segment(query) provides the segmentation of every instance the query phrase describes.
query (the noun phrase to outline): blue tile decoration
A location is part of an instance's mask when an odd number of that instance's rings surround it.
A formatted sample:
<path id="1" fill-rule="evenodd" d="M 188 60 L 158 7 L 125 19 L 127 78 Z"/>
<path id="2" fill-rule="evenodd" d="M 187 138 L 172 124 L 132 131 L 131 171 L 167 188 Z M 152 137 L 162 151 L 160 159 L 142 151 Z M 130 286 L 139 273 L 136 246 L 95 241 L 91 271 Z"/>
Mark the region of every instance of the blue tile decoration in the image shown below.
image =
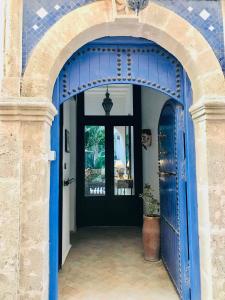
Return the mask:
<path id="1" fill-rule="evenodd" d="M 225 52 L 224 48 L 223 27 L 222 11 L 221 0 L 150 0 L 164 6 L 173 11 L 185 19 L 190 23 L 197 29 L 198 29 L 208 42 L 211 46 L 215 53 L 225 73 Z"/>
<path id="2" fill-rule="evenodd" d="M 75 9 L 86 4 L 87 4 L 92 2 L 96 0 L 24 0 L 24 6 L 23 29 L 23 70 L 27 63 L 30 54 L 32 50 L 41 39 L 47 30 L 63 16 Z"/>
<path id="3" fill-rule="evenodd" d="M 201 32 L 213 49 L 225 73 L 225 61 L 224 48 L 223 31 L 222 10 L 220 0 L 150 0 L 160 5 L 164 6 L 178 14 L 189 22 Z M 63 16 L 73 10 L 79 7 L 92 2 L 96 0 L 24 0 L 23 38 L 23 69 L 26 66 L 30 53 L 47 30 Z"/>

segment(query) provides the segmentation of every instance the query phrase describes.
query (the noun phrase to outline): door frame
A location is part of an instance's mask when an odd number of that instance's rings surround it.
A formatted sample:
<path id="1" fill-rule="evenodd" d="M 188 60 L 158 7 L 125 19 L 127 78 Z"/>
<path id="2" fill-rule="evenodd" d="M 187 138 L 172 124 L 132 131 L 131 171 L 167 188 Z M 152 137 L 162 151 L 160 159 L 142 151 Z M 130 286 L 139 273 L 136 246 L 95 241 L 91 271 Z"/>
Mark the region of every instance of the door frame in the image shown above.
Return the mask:
<path id="1" fill-rule="evenodd" d="M 132 101 L 133 109 L 133 115 L 121 116 L 113 115 L 107 116 L 101 115 L 103 116 L 85 116 L 84 107 L 84 93 L 77 94 L 77 144 L 79 143 L 81 145 L 77 152 L 77 196 L 77 214 L 82 209 L 80 206 L 82 201 L 78 201 L 80 196 L 82 200 L 85 196 L 84 185 L 84 174 L 83 170 L 84 162 L 84 137 L 82 132 L 85 125 L 100 125 L 105 126 L 105 134 L 109 134 L 109 128 L 116 126 L 134 126 L 134 138 L 133 145 L 134 155 L 133 159 L 134 167 L 134 179 L 135 195 L 128 196 L 130 201 L 135 201 L 135 197 L 141 205 L 141 201 L 137 196 L 142 192 L 143 186 L 142 155 L 142 151 L 137 151 L 142 149 L 141 142 L 141 125 L 142 121 L 141 116 L 141 90 L 140 86 L 136 85 L 132 85 L 133 91 L 133 97 Z M 110 192 L 112 198 L 114 193 L 113 188 L 110 187 L 112 182 L 113 182 L 115 178 L 106 173 L 106 177 L 110 178 L 108 185 L 108 189 Z M 106 159 L 106 167 L 108 161 L 108 168 L 109 170 L 114 168 L 113 163 L 113 158 L 112 162 Z M 137 225 L 142 225 L 142 211 L 141 207 L 139 212 L 140 218 Z M 79 215 L 77 215 L 77 222 L 78 228 L 84 226 L 89 226 L 87 225 L 82 225 L 82 222 L 79 222 Z M 107 147 L 112 150 L 114 146 L 113 141 L 108 139 L 109 146 Z M 115 203 L 125 196 L 114 195 L 115 199 Z M 115 224 L 109 220 L 109 226 L 115 226 Z M 101 196 L 101 199 L 97 196 L 99 200 L 103 200 Z M 126 225 L 125 222 L 123 225 L 121 222 L 121 226 Z M 139 136 L 139 142 L 137 141 Z"/>
<path id="2" fill-rule="evenodd" d="M 187 153 L 186 168 L 188 181 L 187 185 L 188 203 L 188 218 L 190 218 L 189 226 L 190 264 L 191 284 L 193 296 L 194 299 L 200 299 L 200 274 L 199 251 L 198 226 L 197 196 L 196 189 L 196 177 L 195 154 L 194 135 L 193 122 L 189 113 L 189 109 L 192 104 L 192 95 L 190 82 L 185 72 L 182 70 L 183 74 L 179 75 L 179 88 L 181 97 L 179 97 L 175 100 L 184 104 L 185 124 L 187 140 L 186 144 Z M 49 291 L 50 295 L 50 299 L 57 299 L 58 281 L 58 198 L 59 193 L 58 188 L 59 176 L 58 172 L 59 168 L 59 147 L 60 125 L 60 111 L 52 124 L 51 135 L 51 147 L 56 153 L 56 161 L 52 162 L 51 167 L 51 175 L 50 179 L 51 183 L 50 190 L 50 243 L 50 286 Z M 77 94 L 77 92 L 68 92 L 68 96 L 63 99 L 59 77 L 56 81 L 53 96 L 53 101 L 56 107 L 59 108 L 60 104 L 71 97 Z M 137 84 L 148 87 L 148 78 L 144 79 L 147 74 L 143 74 L 143 80 L 136 78 Z M 152 88 L 161 92 L 161 86 L 156 83 L 151 83 Z M 120 81 L 116 77 L 113 83 L 131 83 L 128 79 Z M 170 73 L 170 78 L 177 82 L 177 78 L 176 74 Z M 175 64 L 183 69 L 177 59 L 173 57 Z M 81 83 L 83 90 L 91 88 Z M 67 68 L 63 68 L 64 76 L 65 74 Z"/>
<path id="3" fill-rule="evenodd" d="M 58 269 L 60 270 L 62 267 L 62 249 L 63 229 L 63 139 L 64 121 L 63 123 L 64 117 L 64 109 L 63 105 L 64 104 L 60 105 L 60 142 L 59 159 L 60 163 L 59 168 L 60 169 L 59 172 L 59 229 L 58 236 L 59 234 L 58 241 L 59 239 L 58 256 Z"/>

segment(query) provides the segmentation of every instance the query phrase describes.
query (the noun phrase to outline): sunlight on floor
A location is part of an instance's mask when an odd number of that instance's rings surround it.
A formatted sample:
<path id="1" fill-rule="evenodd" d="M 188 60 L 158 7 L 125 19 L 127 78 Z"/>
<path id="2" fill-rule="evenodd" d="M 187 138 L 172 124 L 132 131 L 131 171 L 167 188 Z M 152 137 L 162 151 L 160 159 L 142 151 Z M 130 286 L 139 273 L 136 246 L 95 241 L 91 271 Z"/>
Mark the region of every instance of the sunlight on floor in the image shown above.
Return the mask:
<path id="1" fill-rule="evenodd" d="M 59 300 L 66 300 L 72 299 L 79 300 L 177 300 L 179 299 L 166 271 L 163 266 L 162 262 L 152 263 L 145 261 L 143 257 L 143 249 L 141 239 L 141 232 L 139 228 L 133 227 L 116 227 L 110 228 L 106 227 L 104 228 L 85 228 L 78 231 L 78 233 L 72 236 L 72 247 L 63 268 L 59 273 Z"/>

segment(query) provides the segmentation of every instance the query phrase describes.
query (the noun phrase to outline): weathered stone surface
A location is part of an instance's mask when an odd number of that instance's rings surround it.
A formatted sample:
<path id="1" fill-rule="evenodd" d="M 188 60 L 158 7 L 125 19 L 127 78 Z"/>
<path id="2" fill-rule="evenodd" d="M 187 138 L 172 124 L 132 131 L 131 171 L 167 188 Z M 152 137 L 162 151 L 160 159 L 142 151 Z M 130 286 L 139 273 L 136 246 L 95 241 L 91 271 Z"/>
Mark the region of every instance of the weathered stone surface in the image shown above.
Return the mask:
<path id="1" fill-rule="evenodd" d="M 22 30 L 23 0 L 16 0 L 18 1 L 10 0 L 0 0 L 4 3 L 1 6 L 3 10 L 4 28 L 5 32 L 3 33 L 4 37 L 4 46 L 3 44 L 4 51 L 4 55 L 3 60 L 4 64 L 3 69 L 3 78 L 1 83 L 0 81 L 0 96 L 20 96 L 20 86 L 22 66 L 22 44 L 21 40 L 22 36 Z"/>
<path id="2" fill-rule="evenodd" d="M 0 299 L 48 299 L 48 274 L 49 230 L 48 226 L 49 210 L 49 165 L 48 156 L 50 148 L 50 125 L 55 111 L 50 102 L 42 101 L 36 102 L 35 98 L 25 102 L 21 99 L 1 99 L 0 104 L 0 207 L 1 214 L 0 223 L 0 284 L 2 285 L 0 289 Z"/>
<path id="3" fill-rule="evenodd" d="M 224 270 L 225 268 L 225 216 L 225 179 L 224 175 L 225 169 L 225 114 L 222 113 L 225 111 L 225 104 L 223 100 L 218 98 L 217 104 L 209 103 L 202 103 L 198 109 L 191 110 L 195 121 L 195 138 L 196 146 L 197 168 L 198 199 L 199 221 L 200 256 L 201 268 L 202 299 L 217 299 L 221 300 L 224 298 L 225 274 Z"/>
<path id="4" fill-rule="evenodd" d="M 19 221 L 20 187 L 20 141 L 19 137 L 20 133 L 20 126 L 19 122 L 0 122 L 0 287 L 0 299 L 16 299 L 18 284 L 18 267 L 19 261 L 18 257 L 19 241 Z"/>

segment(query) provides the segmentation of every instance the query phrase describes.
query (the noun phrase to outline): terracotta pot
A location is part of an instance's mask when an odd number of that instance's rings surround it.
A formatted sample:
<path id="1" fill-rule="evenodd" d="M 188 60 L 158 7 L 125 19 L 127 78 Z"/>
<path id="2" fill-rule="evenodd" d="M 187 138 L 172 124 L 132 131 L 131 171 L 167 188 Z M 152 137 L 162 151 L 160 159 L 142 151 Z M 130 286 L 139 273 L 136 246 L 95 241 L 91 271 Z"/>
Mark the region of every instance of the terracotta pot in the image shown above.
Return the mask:
<path id="1" fill-rule="evenodd" d="M 150 217 L 144 216 L 143 230 L 142 231 L 143 236 L 144 254 L 145 260 L 152 261 L 157 261 L 159 260 L 160 246 L 160 217 L 156 216 Z"/>

